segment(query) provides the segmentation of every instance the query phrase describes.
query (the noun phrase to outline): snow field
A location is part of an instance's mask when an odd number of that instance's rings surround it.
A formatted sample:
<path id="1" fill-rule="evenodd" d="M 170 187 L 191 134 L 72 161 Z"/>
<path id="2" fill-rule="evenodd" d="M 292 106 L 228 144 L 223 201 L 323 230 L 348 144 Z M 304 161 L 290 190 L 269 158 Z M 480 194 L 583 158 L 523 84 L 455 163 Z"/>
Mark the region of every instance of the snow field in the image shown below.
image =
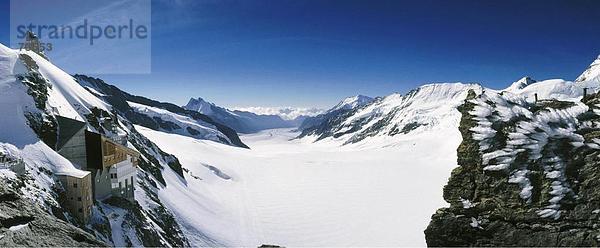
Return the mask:
<path id="1" fill-rule="evenodd" d="M 202 180 L 186 175 L 186 183 L 173 173 L 166 172 L 167 187 L 160 191 L 161 201 L 169 207 L 181 222 L 187 235 L 196 239 L 191 241 L 196 245 L 215 244 L 238 246 L 254 246 L 262 244 L 276 244 L 288 246 L 425 246 L 423 230 L 429 222 L 431 214 L 438 208 L 446 205 L 442 198 L 442 188 L 456 163 L 456 148 L 460 142 L 460 135 L 457 130 L 446 130 L 414 136 L 408 136 L 387 148 L 363 147 L 341 147 L 330 144 L 314 144 L 301 140 L 289 140 L 297 135 L 286 130 L 271 130 L 241 137 L 253 150 L 229 147 L 217 143 L 154 131 L 141 127 L 135 127 L 164 150 L 177 156 L 185 168 Z M 205 167 L 206 164 L 216 167 L 232 178 L 227 181 Z M 446 139 L 438 139 L 443 134 Z"/>

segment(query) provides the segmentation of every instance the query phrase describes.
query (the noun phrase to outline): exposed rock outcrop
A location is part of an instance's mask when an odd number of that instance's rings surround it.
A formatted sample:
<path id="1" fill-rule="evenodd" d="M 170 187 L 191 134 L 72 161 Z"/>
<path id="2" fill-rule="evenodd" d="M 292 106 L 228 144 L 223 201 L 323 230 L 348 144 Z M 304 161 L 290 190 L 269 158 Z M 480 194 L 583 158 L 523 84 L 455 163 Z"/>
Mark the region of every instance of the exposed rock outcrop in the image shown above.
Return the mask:
<path id="1" fill-rule="evenodd" d="M 92 235 L 44 211 L 36 204 L 21 196 L 21 193 L 9 186 L 4 179 L 0 179 L 0 247 L 20 247 L 24 246 L 31 247 L 88 247 L 109 246 L 98 240 Z"/>
<path id="2" fill-rule="evenodd" d="M 464 139 L 458 149 L 458 168 L 454 169 L 448 183 L 444 188 L 444 198 L 451 207 L 439 209 L 434 215 L 425 233 L 428 246 L 600 246 L 600 145 L 600 94 L 587 97 L 580 102 L 565 102 L 550 100 L 533 103 L 525 101 L 522 97 L 510 94 L 486 93 L 478 96 L 472 91 L 463 105 L 459 109 L 463 117 L 459 128 Z"/>

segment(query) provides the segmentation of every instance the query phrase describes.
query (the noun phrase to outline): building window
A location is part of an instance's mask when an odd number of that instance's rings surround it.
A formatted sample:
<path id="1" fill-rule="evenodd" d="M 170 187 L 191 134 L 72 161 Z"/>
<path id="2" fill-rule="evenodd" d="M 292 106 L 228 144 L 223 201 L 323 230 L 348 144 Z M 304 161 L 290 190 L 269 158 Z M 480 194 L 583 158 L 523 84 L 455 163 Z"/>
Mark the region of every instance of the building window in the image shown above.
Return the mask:
<path id="1" fill-rule="evenodd" d="M 77 188 L 78 187 L 77 183 L 73 183 L 73 188 Z"/>
<path id="2" fill-rule="evenodd" d="M 82 198 L 80 197 L 77 198 L 78 201 L 82 201 Z"/>
<path id="3" fill-rule="evenodd" d="M 82 213 L 83 211 L 82 207 L 81 209 L 80 207 L 78 210 L 79 213 Z"/>
<path id="4" fill-rule="evenodd" d="M 122 184 L 123 183 L 119 182 L 119 188 L 122 188 Z"/>

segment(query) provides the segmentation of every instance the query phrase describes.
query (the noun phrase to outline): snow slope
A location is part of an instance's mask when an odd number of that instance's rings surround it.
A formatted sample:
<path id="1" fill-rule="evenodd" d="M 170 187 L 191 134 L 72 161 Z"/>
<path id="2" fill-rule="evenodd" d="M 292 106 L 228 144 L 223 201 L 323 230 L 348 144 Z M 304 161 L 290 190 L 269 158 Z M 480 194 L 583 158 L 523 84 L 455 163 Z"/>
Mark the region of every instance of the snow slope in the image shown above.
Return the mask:
<path id="1" fill-rule="evenodd" d="M 149 106 L 133 102 L 127 102 L 132 109 L 137 112 L 148 116 L 151 118 L 159 118 L 165 123 L 170 123 L 174 126 L 168 130 L 161 130 L 167 132 L 171 132 L 183 135 L 191 136 L 195 138 L 206 139 L 216 141 L 227 140 L 225 141 L 230 142 L 228 138 L 220 132 L 219 132 L 215 126 L 205 122 L 199 121 L 187 116 L 185 116 L 170 112 L 164 109 Z"/>
<path id="2" fill-rule="evenodd" d="M 551 99 L 573 101 L 580 99 L 583 95 L 583 88 L 589 88 L 590 93 L 595 92 L 600 84 L 600 81 L 593 81 L 573 82 L 560 79 L 549 79 L 551 80 L 538 81 L 521 88 L 510 87 L 502 91 L 511 93 L 525 97 L 529 102 L 533 102 L 535 99 L 534 95 L 538 94 L 538 100 L 547 100 Z M 495 90 L 487 90 L 491 92 Z"/>
<path id="3" fill-rule="evenodd" d="M 42 166 L 56 173 L 78 174 L 82 173 L 69 162 L 63 158 L 42 142 L 28 125 L 24 113 L 31 112 L 40 112 L 36 108 L 32 97 L 28 95 L 26 86 L 17 80 L 17 76 L 25 74 L 27 70 L 19 58 L 19 53 L 0 44 L 0 117 L 0 152 L 14 158 L 23 158 L 28 164 Z M 49 94 L 55 97 L 50 106 L 59 106 L 68 100 L 64 97 L 58 96 L 68 96 L 71 101 L 75 101 L 83 106 L 92 103 L 103 105 L 89 98 L 84 94 L 80 96 L 66 90 L 59 86 L 67 80 L 62 74 L 55 74 L 56 67 L 45 65 L 45 60 L 34 53 L 26 53 L 40 63 L 40 72 L 46 75 L 50 75 L 50 82 L 54 86 Z M 66 115 L 70 115 L 76 118 L 81 118 L 78 113 L 69 103 L 58 110 Z"/>
<path id="4" fill-rule="evenodd" d="M 208 116 L 192 110 L 187 110 L 172 103 L 156 101 L 142 96 L 133 95 L 126 92 L 113 85 L 108 84 L 101 79 L 82 75 L 73 75 L 78 83 L 99 98 L 111 104 L 113 109 L 118 112 L 126 119 L 135 124 L 158 130 L 188 135 L 195 138 L 215 140 L 216 135 L 219 141 L 231 145 L 246 147 L 240 140 L 235 130 L 214 120 Z M 186 119 L 188 123 L 184 129 L 175 122 L 161 119 L 161 115 L 170 120 L 179 119 Z M 146 109 L 151 109 L 154 111 L 148 111 L 149 114 L 154 113 L 151 117 L 144 112 L 136 111 L 140 108 L 134 108 L 128 103 L 135 103 L 139 106 L 146 106 Z M 202 129 L 207 132 L 201 132 Z M 195 121 L 194 124 L 189 123 Z M 179 116 L 176 118 L 172 117 Z"/>
<path id="5" fill-rule="evenodd" d="M 21 147 L 27 144 L 36 143 L 37 137 L 27 125 L 27 121 L 24 116 L 24 109 L 33 108 L 34 103 L 30 96 L 26 94 L 26 87 L 16 79 L 17 74 L 24 73 L 26 70 L 22 64 L 18 63 L 18 53 L 0 44 L 0 71 L 4 73 L 0 73 L 0 117 L 0 142 L 9 142 Z"/>
<path id="6" fill-rule="evenodd" d="M 427 132 L 433 129 L 442 128 L 456 127 L 461 116 L 455 108 L 462 104 L 469 90 L 473 90 L 478 94 L 482 92 L 507 93 L 523 97 L 527 102 L 534 102 L 536 94 L 539 101 L 546 100 L 578 101 L 583 97 L 584 89 L 587 88 L 589 94 L 597 92 L 600 87 L 600 80 L 593 75 L 600 74 L 600 60 L 596 60 L 576 82 L 559 79 L 553 79 L 538 81 L 525 77 L 513 83 L 505 89 L 501 90 L 489 89 L 476 84 L 448 83 L 441 83 L 424 85 L 404 95 L 395 93 L 382 98 L 378 98 L 367 104 L 352 104 L 360 101 L 360 97 L 348 98 L 338 104 L 325 114 L 312 118 L 307 119 L 299 128 L 302 132 L 298 137 L 310 140 L 326 142 L 337 142 L 345 144 L 362 143 L 368 143 L 374 140 L 384 140 L 384 145 L 395 140 L 395 136 L 413 132 Z"/>
<path id="7" fill-rule="evenodd" d="M 145 135 L 166 151 L 177 156 L 185 168 L 189 169 L 188 175 L 198 177 L 178 184 L 170 184 L 160 192 L 160 198 L 175 214 L 189 236 L 198 238 L 191 241 L 195 245 L 206 244 L 236 246 L 256 246 L 262 244 L 274 244 L 293 246 L 425 246 L 423 232 L 434 209 L 444 205 L 441 188 L 456 165 L 456 148 L 460 142 L 459 132 L 455 128 L 403 136 L 396 145 L 385 148 L 376 147 L 340 147 L 336 144 L 312 143 L 301 140 L 290 140 L 298 134 L 285 129 L 264 131 L 257 134 L 242 136 L 243 141 L 251 146 L 252 150 L 242 149 L 137 127 Z M 228 180 L 215 173 L 215 169 L 232 178 Z"/>
<path id="8" fill-rule="evenodd" d="M 590 81 L 600 82 L 600 56 L 598 56 L 598 57 L 575 81 L 575 82 L 579 82 Z"/>
<path id="9" fill-rule="evenodd" d="M 27 51 L 18 52 L 0 44 L 0 101 L 1 105 L 0 112 L 4 118 L 0 118 L 0 141 L 14 144 L 20 146 L 34 142 L 38 139 L 26 122 L 24 115 L 25 112 L 40 112 L 36 108 L 33 100 L 31 96 L 27 94 L 28 89 L 16 78 L 27 73 L 27 69 L 23 63 L 19 58 L 20 54 L 28 55 L 37 64 L 39 73 L 45 78 L 50 85 L 48 95 L 48 101 L 46 105 L 46 110 L 58 115 L 80 120 L 85 120 L 84 115 L 91 113 L 90 108 L 95 107 L 107 110 L 107 105 L 84 89 L 75 82 L 72 77 L 64 72 L 35 53 Z"/>
<path id="10" fill-rule="evenodd" d="M 366 105 L 372 102 L 374 99 L 370 97 L 361 95 L 357 95 L 352 97 L 348 97 L 344 99 L 339 103 L 327 112 L 331 112 L 337 110 L 346 109 L 344 110 L 352 109 Z"/>
<path id="11" fill-rule="evenodd" d="M 404 95 L 398 94 L 392 94 L 383 98 L 379 98 L 368 104 L 344 110 L 335 110 L 324 115 L 312 119 L 310 125 L 305 125 L 308 121 L 301 127 L 302 133 L 300 137 L 315 141 L 338 142 L 344 144 L 352 144 L 374 139 L 379 140 L 388 140 L 393 143 L 396 135 L 406 134 L 414 132 L 424 132 L 436 129 L 456 129 L 460 114 L 456 109 L 464 100 L 469 90 L 482 91 L 483 87 L 476 84 L 446 83 L 444 84 L 431 84 L 422 86 Z"/>
<path id="12" fill-rule="evenodd" d="M 532 84 L 537 82 L 537 81 L 532 79 L 529 77 L 524 77 L 513 83 L 510 86 L 503 91 L 507 91 L 512 92 L 516 91 L 521 90 L 526 87 Z"/>

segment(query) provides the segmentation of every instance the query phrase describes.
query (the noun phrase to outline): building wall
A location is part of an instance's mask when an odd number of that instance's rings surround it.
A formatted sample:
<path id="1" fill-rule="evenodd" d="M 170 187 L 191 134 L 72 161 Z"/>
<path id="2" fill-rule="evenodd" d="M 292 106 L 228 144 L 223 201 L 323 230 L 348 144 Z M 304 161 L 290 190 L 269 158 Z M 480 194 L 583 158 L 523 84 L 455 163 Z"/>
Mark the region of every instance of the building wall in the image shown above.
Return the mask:
<path id="1" fill-rule="evenodd" d="M 86 132 L 86 142 L 88 170 L 92 172 L 94 186 L 94 197 L 99 200 L 103 200 L 112 196 L 121 197 L 130 200 L 134 200 L 134 192 L 135 182 L 137 175 L 137 167 L 139 154 L 135 151 L 113 141 L 99 134 L 90 132 Z"/>
<path id="2" fill-rule="evenodd" d="M 110 174 L 110 168 L 105 168 L 101 170 L 95 170 L 94 175 L 94 195 L 95 199 L 102 200 L 104 200 L 112 196 L 112 192 Z"/>
<path id="3" fill-rule="evenodd" d="M 86 146 L 85 129 L 82 129 L 68 141 L 65 144 L 58 152 L 61 155 L 66 158 L 74 164 L 78 165 L 82 170 L 87 170 L 87 157 Z"/>
<path id="4" fill-rule="evenodd" d="M 58 176 L 65 190 L 64 194 L 65 198 L 65 202 L 63 203 L 63 207 L 79 220 L 87 223 L 91 215 L 93 201 L 92 188 L 91 175 L 89 172 L 86 176 L 79 178 L 67 175 Z"/>
<path id="5" fill-rule="evenodd" d="M 135 199 L 134 198 L 134 194 L 135 182 L 137 175 L 137 169 L 134 165 L 134 162 L 137 158 L 127 155 L 127 159 L 111 166 L 110 172 L 111 184 L 112 191 L 113 195 L 131 200 Z"/>
<path id="6" fill-rule="evenodd" d="M 113 196 L 120 197 L 133 201 L 134 199 L 134 192 L 135 182 L 137 175 L 137 160 L 139 155 L 134 151 L 109 139 L 103 137 L 102 143 L 103 155 L 103 167 L 110 168 L 109 173 L 111 191 Z"/>
<path id="7" fill-rule="evenodd" d="M 117 164 L 128 159 L 129 152 L 131 152 L 127 148 L 116 143 L 109 139 L 103 138 L 102 142 L 103 160 L 103 167 L 109 167 L 113 165 Z"/>
<path id="8" fill-rule="evenodd" d="M 87 170 L 92 171 L 92 173 L 96 169 L 102 169 L 102 139 L 101 135 L 93 132 L 86 131 L 85 134 L 86 149 L 87 161 Z"/>
<path id="9" fill-rule="evenodd" d="M 94 180 L 93 186 L 93 193 L 95 198 L 100 200 L 105 199 L 106 195 L 103 191 L 103 186 L 107 183 L 102 181 L 102 176 L 97 174 L 102 172 L 103 168 L 102 163 L 102 150 L 101 141 L 102 139 L 100 134 L 94 133 L 89 131 L 85 131 L 85 142 L 86 156 L 87 163 L 86 170 L 90 171 Z M 100 180 L 100 182 L 97 181 Z M 96 188 L 99 187 L 99 189 Z"/>

